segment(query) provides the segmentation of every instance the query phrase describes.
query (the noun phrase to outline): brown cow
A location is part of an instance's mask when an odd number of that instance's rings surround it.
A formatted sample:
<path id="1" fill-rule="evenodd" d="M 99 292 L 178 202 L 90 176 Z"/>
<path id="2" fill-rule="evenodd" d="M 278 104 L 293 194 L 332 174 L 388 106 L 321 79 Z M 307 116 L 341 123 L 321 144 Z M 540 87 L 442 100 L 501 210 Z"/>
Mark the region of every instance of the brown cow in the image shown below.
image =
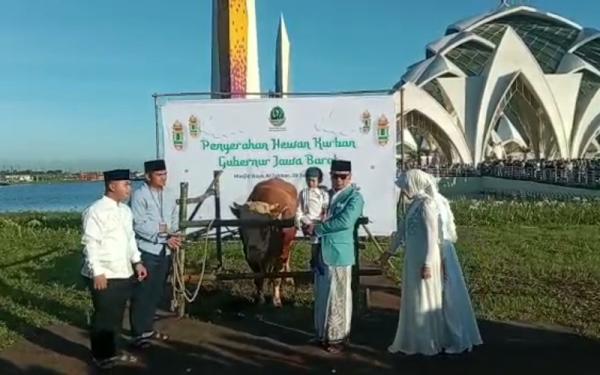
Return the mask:
<path id="1" fill-rule="evenodd" d="M 256 273 L 290 271 L 289 263 L 290 254 L 296 234 L 296 227 L 280 228 L 265 226 L 240 226 L 240 233 L 246 259 L 251 269 Z M 273 178 L 259 183 L 255 186 L 244 205 L 239 205 L 235 203 L 231 210 L 237 218 L 244 220 L 248 219 L 268 221 L 274 219 L 293 219 L 296 213 L 297 205 L 297 190 L 293 185 L 279 178 Z M 281 287 L 281 279 L 273 279 L 273 305 L 279 308 L 282 304 L 280 291 Z M 256 303 L 264 303 L 264 296 L 263 292 L 264 278 L 254 280 L 256 287 Z"/>

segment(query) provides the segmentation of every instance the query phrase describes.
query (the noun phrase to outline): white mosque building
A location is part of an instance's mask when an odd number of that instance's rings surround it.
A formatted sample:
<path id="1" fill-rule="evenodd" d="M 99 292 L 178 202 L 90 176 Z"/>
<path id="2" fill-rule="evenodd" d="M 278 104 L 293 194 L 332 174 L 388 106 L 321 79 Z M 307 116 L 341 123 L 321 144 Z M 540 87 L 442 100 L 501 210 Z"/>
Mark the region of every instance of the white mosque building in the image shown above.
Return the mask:
<path id="1" fill-rule="evenodd" d="M 502 158 L 515 153 L 533 158 L 570 159 L 595 156 L 600 153 L 598 138 L 600 128 L 600 31 L 583 27 L 568 19 L 527 6 L 500 7 L 492 12 L 450 25 L 442 38 L 427 45 L 425 59 L 411 66 L 396 87 L 402 90 L 395 94 L 399 109 L 401 95 L 405 129 L 403 135 L 405 152 L 434 152 L 447 161 L 476 164 L 489 158 Z"/>

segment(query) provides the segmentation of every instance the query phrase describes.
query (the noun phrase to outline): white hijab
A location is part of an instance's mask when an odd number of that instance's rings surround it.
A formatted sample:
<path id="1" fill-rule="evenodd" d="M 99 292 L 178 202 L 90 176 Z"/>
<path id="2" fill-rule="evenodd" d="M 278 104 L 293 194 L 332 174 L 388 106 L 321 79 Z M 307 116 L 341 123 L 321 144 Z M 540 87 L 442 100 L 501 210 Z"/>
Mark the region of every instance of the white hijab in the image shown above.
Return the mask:
<path id="1" fill-rule="evenodd" d="M 455 222 L 453 214 L 448 200 L 438 191 L 437 182 L 436 177 L 429 175 L 431 185 L 435 201 L 441 216 L 442 226 L 443 239 L 450 241 L 454 243 L 457 241 L 457 236 Z"/>
<path id="2" fill-rule="evenodd" d="M 418 169 L 411 169 L 399 176 L 396 181 L 396 185 L 406 193 L 410 199 L 423 198 L 430 197 L 428 198 L 435 199 L 436 186 L 429 174 Z"/>
<path id="3" fill-rule="evenodd" d="M 439 224 L 438 229 L 439 241 L 442 242 L 443 231 L 444 223 L 441 222 L 441 216 L 436 197 L 437 190 L 435 182 L 429 174 L 417 169 L 413 169 L 401 174 L 396 180 L 396 185 L 407 194 L 408 198 L 412 200 L 405 217 L 411 216 L 417 209 L 423 205 L 427 205 L 435 211 L 434 215 L 437 216 Z M 392 253 L 396 253 L 403 240 L 403 230 L 392 233 L 393 240 L 390 248 Z"/>

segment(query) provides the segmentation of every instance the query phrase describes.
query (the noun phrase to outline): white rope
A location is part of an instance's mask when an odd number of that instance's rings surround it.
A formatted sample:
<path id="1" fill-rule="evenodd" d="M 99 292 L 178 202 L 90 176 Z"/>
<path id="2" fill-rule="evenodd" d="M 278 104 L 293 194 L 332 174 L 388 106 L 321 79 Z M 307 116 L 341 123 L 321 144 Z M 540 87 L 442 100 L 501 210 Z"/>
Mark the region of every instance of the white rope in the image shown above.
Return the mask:
<path id="1" fill-rule="evenodd" d="M 363 229 L 364 229 L 368 236 L 375 245 L 376 249 L 382 254 L 386 252 L 376 239 L 368 228 L 366 224 L 362 224 Z M 389 260 L 388 258 L 387 263 L 391 268 L 397 272 L 399 272 L 399 270 L 396 266 L 396 265 L 392 263 L 390 259 Z M 384 266 L 383 264 L 380 266 Z"/>
<path id="2" fill-rule="evenodd" d="M 392 264 L 391 259 L 388 259 L 387 261 L 387 265 L 393 269 L 394 271 L 399 272 L 399 268 L 393 263 Z"/>
<path id="3" fill-rule="evenodd" d="M 185 285 L 184 274 L 184 260 L 179 252 L 175 253 L 173 259 L 173 300 L 171 306 L 172 310 L 178 305 L 177 296 L 181 295 L 187 303 L 193 303 L 197 298 L 202 285 L 205 272 L 208 253 L 209 241 L 209 234 L 216 219 L 213 219 L 206 228 L 204 248 L 204 252 L 200 277 L 193 292 L 189 292 Z M 363 227 L 367 232 L 368 235 L 380 252 L 383 252 L 382 247 L 364 224 Z M 387 263 L 394 270 L 398 271 L 398 268 L 388 259 Z M 243 245 L 239 244 L 242 248 L 243 251 Z"/>
<path id="4" fill-rule="evenodd" d="M 209 224 L 206 229 L 205 237 L 204 252 L 200 277 L 193 293 L 190 293 L 185 286 L 184 273 L 184 266 L 185 266 L 183 257 L 178 253 L 176 253 L 173 259 L 173 273 L 174 277 L 173 290 L 173 298 L 176 299 L 176 296 L 181 295 L 189 303 L 194 302 L 197 298 L 202 285 L 205 272 L 208 253 L 209 241 L 209 233 L 216 219 L 213 219 Z M 175 306 L 172 302 L 172 308 Z M 175 305 L 178 303 L 175 300 Z"/>

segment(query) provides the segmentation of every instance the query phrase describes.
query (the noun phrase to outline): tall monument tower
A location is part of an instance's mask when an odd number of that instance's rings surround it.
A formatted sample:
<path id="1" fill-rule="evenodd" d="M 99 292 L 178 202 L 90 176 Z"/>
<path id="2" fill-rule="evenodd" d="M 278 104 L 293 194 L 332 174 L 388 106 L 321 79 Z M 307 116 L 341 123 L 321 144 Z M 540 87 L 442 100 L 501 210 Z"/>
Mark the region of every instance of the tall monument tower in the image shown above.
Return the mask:
<path id="1" fill-rule="evenodd" d="M 275 66 L 276 70 L 275 85 L 275 92 L 278 94 L 290 92 L 290 51 L 291 47 L 283 15 L 281 15 L 280 20 L 276 46 L 276 57 Z"/>
<path id="2" fill-rule="evenodd" d="M 212 59 L 212 79 L 211 92 L 228 93 L 224 96 L 212 95 L 216 98 L 224 97 L 239 98 L 249 97 L 247 93 L 260 93 L 260 83 L 256 23 L 255 0 L 213 0 Z"/>

